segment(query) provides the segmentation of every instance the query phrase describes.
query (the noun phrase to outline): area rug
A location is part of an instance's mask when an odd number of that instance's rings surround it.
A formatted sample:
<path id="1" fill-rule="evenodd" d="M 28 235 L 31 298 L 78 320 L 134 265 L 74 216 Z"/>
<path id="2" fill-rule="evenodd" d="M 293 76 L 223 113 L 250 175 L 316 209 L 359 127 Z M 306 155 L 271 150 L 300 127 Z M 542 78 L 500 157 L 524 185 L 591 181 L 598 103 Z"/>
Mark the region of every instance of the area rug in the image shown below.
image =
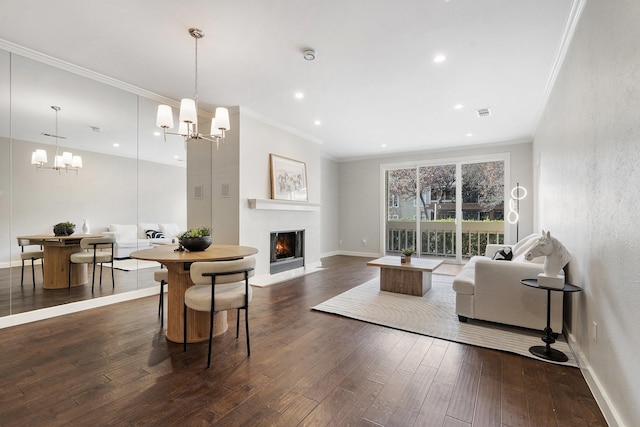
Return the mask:
<path id="1" fill-rule="evenodd" d="M 160 267 L 160 263 L 153 261 L 140 260 L 132 259 L 125 259 L 121 260 L 114 260 L 114 268 L 117 269 L 127 271 L 133 271 L 141 269 L 151 268 L 156 267 Z"/>
<path id="2" fill-rule="evenodd" d="M 470 320 L 466 323 L 459 322 L 455 310 L 455 293 L 452 288 L 453 277 L 433 274 L 432 279 L 432 288 L 422 297 L 413 296 L 379 290 L 379 278 L 374 279 L 315 306 L 311 309 L 347 317 L 383 326 L 446 340 L 509 352 L 544 361 L 528 352 L 530 346 L 544 345 L 541 339 L 542 332 L 481 321 Z M 577 366 L 576 360 L 564 338 L 561 335 L 552 347 L 565 353 L 570 359 L 560 365 Z"/>

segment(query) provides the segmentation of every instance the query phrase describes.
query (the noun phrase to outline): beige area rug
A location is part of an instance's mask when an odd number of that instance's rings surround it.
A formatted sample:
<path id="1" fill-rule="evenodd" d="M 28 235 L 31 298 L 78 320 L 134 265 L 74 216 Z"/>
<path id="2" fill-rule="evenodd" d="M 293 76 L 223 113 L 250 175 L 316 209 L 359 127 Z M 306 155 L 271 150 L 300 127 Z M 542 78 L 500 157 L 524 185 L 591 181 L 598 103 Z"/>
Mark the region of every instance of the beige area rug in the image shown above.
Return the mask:
<path id="1" fill-rule="evenodd" d="M 160 267 L 160 263 L 153 261 L 140 260 L 132 259 L 125 259 L 121 260 L 114 260 L 114 268 L 117 269 L 127 271 L 133 271 L 141 269 L 151 268 L 156 267 Z"/>
<path id="2" fill-rule="evenodd" d="M 455 310 L 455 293 L 452 288 L 453 277 L 433 274 L 432 288 L 422 297 L 379 291 L 379 278 L 374 279 L 326 301 L 311 309 L 335 314 L 379 325 L 446 340 L 509 352 L 539 360 L 546 361 L 531 354 L 528 349 L 532 346 L 544 345 L 541 339 L 543 332 L 480 321 L 470 320 L 466 323 L 459 322 Z M 577 366 L 575 358 L 564 338 L 561 335 L 552 347 L 565 353 L 570 359 L 560 365 Z"/>

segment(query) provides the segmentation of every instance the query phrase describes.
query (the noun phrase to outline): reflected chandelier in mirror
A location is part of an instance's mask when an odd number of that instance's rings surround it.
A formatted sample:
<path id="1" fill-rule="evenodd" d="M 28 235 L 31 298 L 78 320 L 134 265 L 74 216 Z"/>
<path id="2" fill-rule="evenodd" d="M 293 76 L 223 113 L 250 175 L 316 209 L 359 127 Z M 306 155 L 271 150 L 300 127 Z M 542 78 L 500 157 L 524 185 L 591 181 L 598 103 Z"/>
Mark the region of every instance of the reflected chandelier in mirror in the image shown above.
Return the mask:
<path id="1" fill-rule="evenodd" d="M 57 171 L 59 172 L 64 170 L 65 172 L 74 171 L 78 174 L 79 169 L 83 167 L 81 156 L 72 154 L 71 152 L 65 151 L 60 156 L 59 151 L 59 139 L 65 139 L 67 138 L 58 135 L 58 113 L 62 108 L 58 106 L 50 106 L 54 110 L 56 115 L 55 122 L 55 134 L 45 133 L 41 134 L 45 136 L 55 138 L 55 149 L 54 162 L 53 166 L 45 166 L 48 162 L 46 149 L 36 149 L 31 156 L 31 164 L 35 165 L 37 170 L 42 169 L 49 169 Z"/>

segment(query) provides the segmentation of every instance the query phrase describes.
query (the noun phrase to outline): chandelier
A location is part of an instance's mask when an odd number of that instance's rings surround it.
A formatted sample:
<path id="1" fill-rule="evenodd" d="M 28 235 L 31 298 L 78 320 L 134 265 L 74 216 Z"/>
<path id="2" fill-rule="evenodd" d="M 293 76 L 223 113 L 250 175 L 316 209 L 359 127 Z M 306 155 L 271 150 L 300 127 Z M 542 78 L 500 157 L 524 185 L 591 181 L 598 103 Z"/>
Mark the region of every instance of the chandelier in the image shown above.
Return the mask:
<path id="1" fill-rule="evenodd" d="M 166 142 L 166 134 L 183 136 L 185 142 L 190 139 L 202 139 L 218 143 L 225 137 L 225 131 L 229 131 L 230 127 L 228 109 L 220 107 L 216 108 L 215 117 L 212 119 L 210 135 L 204 135 L 199 133 L 197 120 L 198 102 L 198 40 L 204 37 L 205 33 L 201 30 L 196 28 L 190 28 L 189 33 L 195 40 L 195 92 L 194 99 L 184 98 L 181 101 L 179 116 L 179 123 L 178 132 L 169 132 L 166 130 L 174 128 L 172 108 L 168 105 L 158 105 L 156 125 L 163 129 L 164 139 Z"/>
<path id="2" fill-rule="evenodd" d="M 55 134 L 43 133 L 41 134 L 45 136 L 55 138 L 56 146 L 53 166 L 45 166 L 48 162 L 46 149 L 36 149 L 31 156 L 31 164 L 36 165 L 36 170 L 43 169 L 50 169 L 58 171 L 66 171 L 64 172 L 75 171 L 76 175 L 82 166 L 82 156 L 74 155 L 71 152 L 65 151 L 60 156 L 58 140 L 67 138 L 58 135 L 58 112 L 62 109 L 57 106 L 50 106 L 54 110 L 56 115 L 55 122 Z"/>

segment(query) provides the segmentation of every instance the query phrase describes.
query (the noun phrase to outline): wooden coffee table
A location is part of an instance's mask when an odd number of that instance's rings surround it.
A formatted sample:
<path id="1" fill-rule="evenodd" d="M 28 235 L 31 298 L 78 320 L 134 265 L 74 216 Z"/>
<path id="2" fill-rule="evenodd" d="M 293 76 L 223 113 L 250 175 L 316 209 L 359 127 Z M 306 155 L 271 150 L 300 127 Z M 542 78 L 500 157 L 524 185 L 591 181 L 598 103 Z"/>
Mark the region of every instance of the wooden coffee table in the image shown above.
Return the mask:
<path id="1" fill-rule="evenodd" d="M 387 256 L 368 262 L 367 265 L 380 267 L 381 271 L 380 278 L 380 290 L 417 296 L 423 296 L 431 287 L 431 274 L 433 270 L 442 264 L 443 260 L 432 260 L 412 257 L 410 263 L 401 263 L 401 258 L 397 256 Z"/>

